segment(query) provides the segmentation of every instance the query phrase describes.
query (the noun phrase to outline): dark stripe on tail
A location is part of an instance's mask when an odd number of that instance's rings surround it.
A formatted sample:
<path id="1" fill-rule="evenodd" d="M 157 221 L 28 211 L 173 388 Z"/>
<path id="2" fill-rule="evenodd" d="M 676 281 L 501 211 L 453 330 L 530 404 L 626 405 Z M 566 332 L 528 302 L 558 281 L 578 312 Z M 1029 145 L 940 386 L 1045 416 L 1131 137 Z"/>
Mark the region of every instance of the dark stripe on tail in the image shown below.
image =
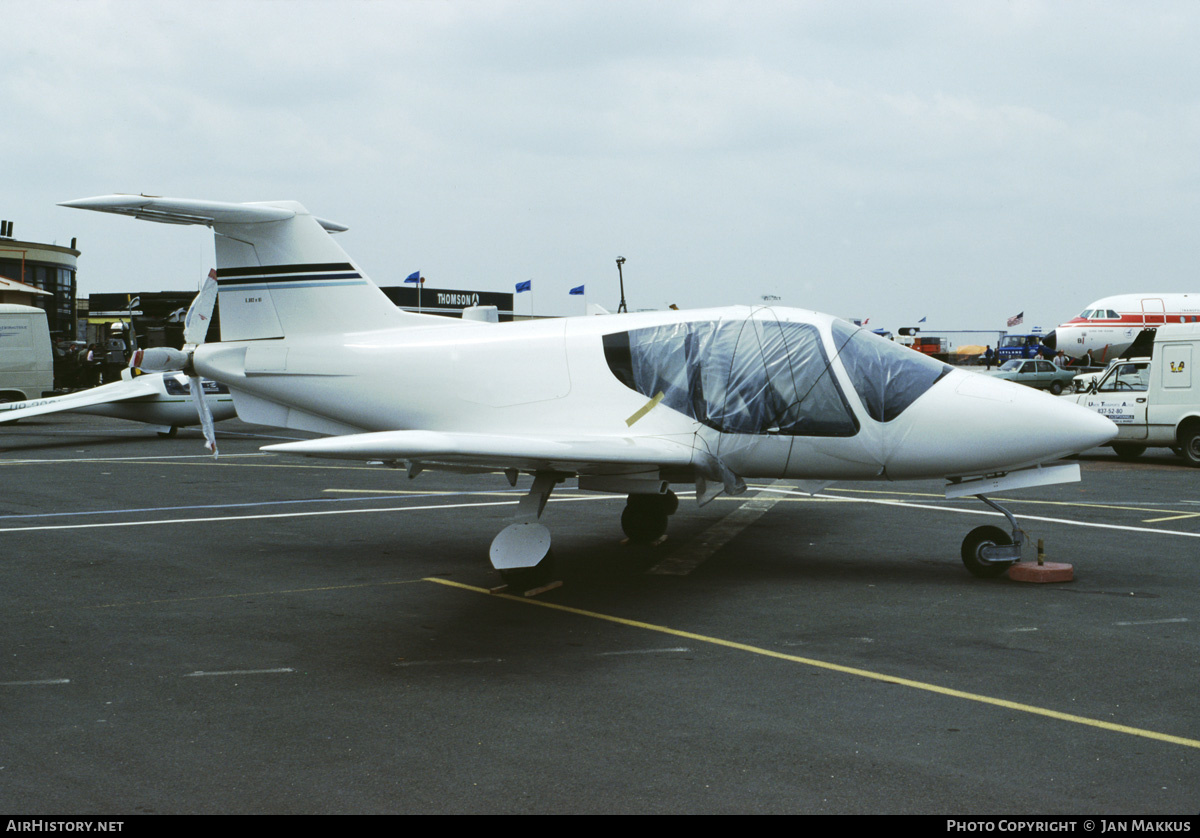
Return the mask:
<path id="1" fill-rule="evenodd" d="M 218 269 L 217 280 L 220 287 L 238 287 L 250 284 L 259 285 L 290 282 L 301 280 L 357 280 L 362 278 L 358 271 L 350 263 L 322 263 Z"/>

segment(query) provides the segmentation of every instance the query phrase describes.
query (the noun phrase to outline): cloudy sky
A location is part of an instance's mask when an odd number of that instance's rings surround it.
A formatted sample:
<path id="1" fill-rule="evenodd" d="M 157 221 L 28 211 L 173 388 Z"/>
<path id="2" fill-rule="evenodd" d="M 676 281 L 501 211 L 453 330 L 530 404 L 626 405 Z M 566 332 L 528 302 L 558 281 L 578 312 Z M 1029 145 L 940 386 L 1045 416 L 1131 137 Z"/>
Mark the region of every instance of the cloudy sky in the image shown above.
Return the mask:
<path id="1" fill-rule="evenodd" d="M 567 288 L 586 283 L 589 302 L 617 306 L 616 256 L 623 254 L 630 309 L 757 303 L 764 296 L 893 328 L 925 318 L 932 329 L 1004 329 L 1004 318 L 1024 310 L 1027 324 L 1052 327 L 1103 295 L 1136 291 L 1200 291 L 1200 3 L 1182 2 L 584 2 L 346 0 L 249 2 L 0 0 L 6 36 L 0 55 L 0 216 L 14 221 L 16 238 L 80 244 L 80 293 L 189 289 L 213 264 L 210 232 L 56 207 L 58 201 L 118 191 L 234 201 L 292 199 L 350 228 L 338 240 L 379 284 L 395 284 L 419 268 L 431 286 L 503 291 L 532 278 L 535 292 L 519 297 L 518 311 L 577 314 L 583 305 Z"/>

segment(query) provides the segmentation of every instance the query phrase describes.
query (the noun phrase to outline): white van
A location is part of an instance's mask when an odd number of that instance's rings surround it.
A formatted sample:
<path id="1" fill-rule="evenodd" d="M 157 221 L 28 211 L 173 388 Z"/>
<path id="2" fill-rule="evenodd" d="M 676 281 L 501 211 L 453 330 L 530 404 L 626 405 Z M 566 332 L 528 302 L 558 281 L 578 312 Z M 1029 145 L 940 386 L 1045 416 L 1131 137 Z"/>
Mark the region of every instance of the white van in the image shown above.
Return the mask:
<path id="1" fill-rule="evenodd" d="M 39 398 L 53 392 L 53 355 L 45 311 L 35 307 L 13 304 L 0 304 L 0 401 L 20 401 Z"/>
<path id="2" fill-rule="evenodd" d="M 1191 465 L 1200 467 L 1200 375 L 1193 374 L 1193 362 L 1200 363 L 1200 323 L 1159 326 L 1155 336 L 1151 357 L 1115 361 L 1101 378 L 1083 393 L 1066 397 L 1109 418 L 1118 425 L 1119 434 L 1110 446 L 1122 457 L 1138 457 L 1150 446 L 1172 447 Z"/>

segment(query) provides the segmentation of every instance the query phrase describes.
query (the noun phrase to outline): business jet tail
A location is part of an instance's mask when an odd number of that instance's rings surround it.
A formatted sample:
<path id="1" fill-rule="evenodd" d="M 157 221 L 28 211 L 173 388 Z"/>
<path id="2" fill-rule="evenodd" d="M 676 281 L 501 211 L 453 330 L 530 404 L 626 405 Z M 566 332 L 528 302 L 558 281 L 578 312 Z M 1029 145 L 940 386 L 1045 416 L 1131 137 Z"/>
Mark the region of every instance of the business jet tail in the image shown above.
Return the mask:
<path id="1" fill-rule="evenodd" d="M 115 213 L 163 223 L 204 225 L 213 228 L 216 247 L 218 293 L 222 341 L 251 340 L 366 331 L 400 326 L 437 324 L 441 318 L 408 313 L 398 309 L 336 243 L 331 234 L 348 228 L 313 216 L 297 202 L 232 203 L 135 195 L 110 195 L 64 202 L 62 206 Z"/>

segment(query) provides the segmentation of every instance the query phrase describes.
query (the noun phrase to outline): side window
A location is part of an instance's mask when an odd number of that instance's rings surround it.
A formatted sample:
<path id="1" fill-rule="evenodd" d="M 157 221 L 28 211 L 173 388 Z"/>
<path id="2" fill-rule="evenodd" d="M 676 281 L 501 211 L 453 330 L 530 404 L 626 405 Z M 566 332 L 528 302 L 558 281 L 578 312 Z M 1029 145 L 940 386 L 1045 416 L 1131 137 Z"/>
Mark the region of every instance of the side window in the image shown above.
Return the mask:
<path id="1" fill-rule="evenodd" d="M 780 323 L 772 320 L 741 319 L 728 321 L 679 323 L 606 335 L 603 339 L 606 360 L 614 375 L 628 387 L 650 398 L 663 394 L 662 404 L 723 433 L 825 436 L 851 436 L 858 432 L 857 422 L 831 369 L 819 331 L 811 324 Z"/>
<path id="2" fill-rule="evenodd" d="M 1101 392 L 1109 392 L 1114 393 L 1144 391 L 1148 389 L 1149 377 L 1149 363 L 1127 363 L 1119 365 L 1108 374 L 1101 383 L 1098 389 Z"/>

